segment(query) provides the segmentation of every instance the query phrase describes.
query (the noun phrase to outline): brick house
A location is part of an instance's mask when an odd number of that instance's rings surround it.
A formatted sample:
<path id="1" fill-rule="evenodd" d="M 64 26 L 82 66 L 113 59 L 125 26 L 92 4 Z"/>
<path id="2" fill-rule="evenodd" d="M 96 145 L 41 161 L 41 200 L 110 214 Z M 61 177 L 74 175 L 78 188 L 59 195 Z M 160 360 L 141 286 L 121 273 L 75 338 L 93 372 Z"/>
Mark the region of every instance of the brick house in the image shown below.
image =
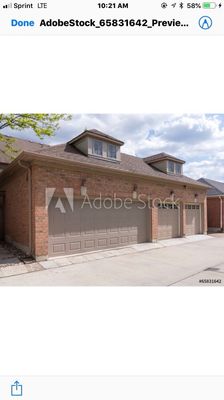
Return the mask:
<path id="1" fill-rule="evenodd" d="M 210 232 L 222 232 L 224 229 L 224 183 L 204 178 L 200 178 L 198 181 L 205 184 L 209 186 L 207 193 L 207 210 L 208 228 Z"/>
<path id="2" fill-rule="evenodd" d="M 165 153 L 161 153 L 150 157 L 140 158 L 120 152 L 123 142 L 94 129 L 87 130 L 67 143 L 54 146 L 47 146 L 22 140 L 16 140 L 16 145 L 21 151 L 11 163 L 0 150 L 3 156 L 2 171 L 0 177 L 2 221 L 2 237 L 33 256 L 39 261 L 49 257 L 139 243 L 202 233 L 207 234 L 207 224 L 206 185 L 183 175 L 183 167 L 184 161 Z"/>

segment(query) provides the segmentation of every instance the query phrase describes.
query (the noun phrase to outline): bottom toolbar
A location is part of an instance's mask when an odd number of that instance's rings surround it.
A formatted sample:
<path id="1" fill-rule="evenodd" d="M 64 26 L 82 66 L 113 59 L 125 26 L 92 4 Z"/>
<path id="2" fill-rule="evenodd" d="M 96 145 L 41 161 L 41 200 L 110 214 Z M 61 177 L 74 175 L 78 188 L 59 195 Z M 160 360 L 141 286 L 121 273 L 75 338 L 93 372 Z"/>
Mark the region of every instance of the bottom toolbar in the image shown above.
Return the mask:
<path id="1" fill-rule="evenodd" d="M 94 376 L 80 377 L 76 376 L 66 377 L 54 376 L 56 377 L 0 377 L 0 400 L 7 400 L 16 397 L 26 400 L 55 399 L 53 400 L 69 399 L 88 400 L 92 399 L 99 400 L 162 400 L 166 399 L 173 400 L 201 400 L 212 400 L 210 399 L 220 400 L 224 398 L 224 377 L 212 377 L 204 376 L 196 377 L 178 376 L 174 377 L 168 376 L 146 376 L 142 377 L 128 376 L 104 376 L 100 377 Z"/>

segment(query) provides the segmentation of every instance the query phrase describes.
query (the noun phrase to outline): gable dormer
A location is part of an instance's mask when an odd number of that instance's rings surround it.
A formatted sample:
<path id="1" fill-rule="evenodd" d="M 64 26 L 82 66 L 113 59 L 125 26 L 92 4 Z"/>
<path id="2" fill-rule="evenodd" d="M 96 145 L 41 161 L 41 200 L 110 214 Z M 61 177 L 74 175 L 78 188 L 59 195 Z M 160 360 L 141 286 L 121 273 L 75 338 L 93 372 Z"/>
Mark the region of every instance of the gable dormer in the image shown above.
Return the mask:
<path id="1" fill-rule="evenodd" d="M 90 130 L 86 130 L 78 136 L 71 140 L 69 144 L 75 147 L 84 154 L 89 157 L 94 157 L 96 158 L 114 162 L 120 162 L 120 147 L 125 143 L 113 137 L 94 129 Z"/>
<path id="2" fill-rule="evenodd" d="M 160 153 L 158 154 L 144 158 L 144 160 L 147 164 L 164 173 L 172 175 L 182 175 L 183 173 L 183 164 L 186 162 L 166 153 Z"/>

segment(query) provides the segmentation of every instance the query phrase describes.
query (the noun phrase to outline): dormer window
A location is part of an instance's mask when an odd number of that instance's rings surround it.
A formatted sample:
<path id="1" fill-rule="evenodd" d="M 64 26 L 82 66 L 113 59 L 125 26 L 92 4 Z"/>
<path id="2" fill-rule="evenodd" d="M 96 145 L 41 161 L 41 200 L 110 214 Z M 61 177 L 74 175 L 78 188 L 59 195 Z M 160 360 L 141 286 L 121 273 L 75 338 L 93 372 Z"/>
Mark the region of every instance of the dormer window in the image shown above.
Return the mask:
<path id="1" fill-rule="evenodd" d="M 168 172 L 171 173 L 175 173 L 175 163 L 174 162 L 169 160 L 168 163 Z"/>
<path id="2" fill-rule="evenodd" d="M 182 169 L 181 164 L 175 162 L 170 160 L 168 160 L 168 173 L 179 175 L 181 175 L 182 171 Z"/>
<path id="3" fill-rule="evenodd" d="M 166 153 L 160 153 L 155 155 L 154 155 L 144 158 L 144 160 L 147 164 L 160 171 L 167 174 L 178 175 L 182 175 L 183 173 L 183 164 L 186 162 Z"/>
<path id="4" fill-rule="evenodd" d="M 97 140 L 93 140 L 93 153 L 94 155 L 103 156 L 103 145 L 102 141 Z"/>
<path id="5" fill-rule="evenodd" d="M 176 174 L 181 175 L 182 173 L 182 168 L 181 164 L 176 163 Z"/>
<path id="6" fill-rule="evenodd" d="M 125 143 L 111 136 L 94 129 L 91 130 L 86 130 L 78 136 L 72 139 L 68 144 L 73 146 L 84 155 L 88 157 L 93 157 L 113 163 L 119 163 L 121 160 L 120 147 Z"/>
<path id="7" fill-rule="evenodd" d="M 117 157 L 117 146 L 113 144 L 108 144 L 107 150 L 107 154 L 108 158 L 116 159 Z"/>

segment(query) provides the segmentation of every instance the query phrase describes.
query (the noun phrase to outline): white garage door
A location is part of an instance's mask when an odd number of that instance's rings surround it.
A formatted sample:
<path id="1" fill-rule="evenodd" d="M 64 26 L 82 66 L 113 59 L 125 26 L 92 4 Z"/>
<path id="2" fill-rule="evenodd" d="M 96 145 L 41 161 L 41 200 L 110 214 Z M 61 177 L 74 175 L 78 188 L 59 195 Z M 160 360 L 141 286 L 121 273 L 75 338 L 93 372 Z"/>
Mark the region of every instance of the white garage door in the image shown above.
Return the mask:
<path id="1" fill-rule="evenodd" d="M 173 238 L 177 237 L 180 235 L 179 230 L 179 210 L 177 206 L 173 204 L 160 204 L 158 210 L 158 240 Z"/>
<path id="2" fill-rule="evenodd" d="M 148 208 L 142 209 L 138 203 L 132 205 L 130 210 L 124 207 L 119 209 L 111 208 L 110 209 L 102 208 L 98 209 L 87 206 L 82 207 L 82 200 L 74 200 L 74 212 L 66 199 L 59 199 L 55 197 L 51 202 L 49 208 L 49 255 L 54 256 L 68 254 L 73 254 L 79 252 L 90 251 L 113 247 L 121 246 L 149 241 L 148 227 L 149 225 L 149 212 Z M 56 206 L 62 204 L 65 212 L 61 212 L 60 207 Z"/>
<path id="3" fill-rule="evenodd" d="M 200 224 L 201 226 L 200 219 L 200 205 L 186 204 L 185 207 L 185 234 L 188 235 L 193 235 L 201 233 L 201 231 Z"/>

